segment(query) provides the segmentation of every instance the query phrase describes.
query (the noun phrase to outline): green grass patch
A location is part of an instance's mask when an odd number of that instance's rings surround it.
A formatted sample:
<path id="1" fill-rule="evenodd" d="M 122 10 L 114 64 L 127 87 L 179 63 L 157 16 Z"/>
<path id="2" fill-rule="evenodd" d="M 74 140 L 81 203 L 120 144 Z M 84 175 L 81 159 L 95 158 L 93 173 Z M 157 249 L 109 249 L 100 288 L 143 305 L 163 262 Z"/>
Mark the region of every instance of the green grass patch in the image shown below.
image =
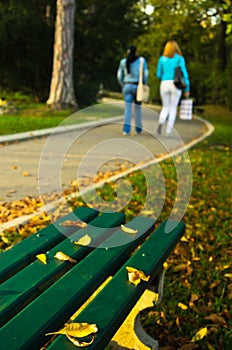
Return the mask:
<path id="1" fill-rule="evenodd" d="M 6 98 L 8 105 L 4 107 L 3 114 L 0 114 L 0 135 L 5 135 L 29 131 L 44 129 L 61 125 L 78 124 L 86 122 L 96 121 L 100 119 L 109 118 L 122 115 L 124 109 L 118 105 L 101 104 L 101 103 L 77 111 L 69 110 L 54 110 L 44 103 L 36 103 L 32 98 L 18 94 L 7 96 Z"/>

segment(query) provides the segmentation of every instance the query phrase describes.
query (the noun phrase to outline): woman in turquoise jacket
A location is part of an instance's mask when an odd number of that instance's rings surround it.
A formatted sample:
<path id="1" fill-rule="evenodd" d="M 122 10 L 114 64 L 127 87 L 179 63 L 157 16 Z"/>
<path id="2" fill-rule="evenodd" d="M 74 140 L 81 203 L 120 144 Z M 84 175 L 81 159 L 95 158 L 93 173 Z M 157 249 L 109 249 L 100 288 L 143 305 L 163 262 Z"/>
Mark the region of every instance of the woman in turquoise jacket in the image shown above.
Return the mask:
<path id="1" fill-rule="evenodd" d="M 132 105 L 134 102 L 135 126 L 135 132 L 139 134 L 142 132 L 142 117 L 141 102 L 136 101 L 136 94 L 139 80 L 140 62 L 140 58 L 137 54 L 137 50 L 135 46 L 130 46 L 127 52 L 128 53 L 127 58 L 123 58 L 120 62 L 117 73 L 117 79 L 122 88 L 123 95 L 125 103 L 124 120 L 123 131 L 123 135 L 129 135 L 131 130 L 131 125 Z M 143 59 L 143 83 L 146 84 L 148 79 L 148 71 L 147 64 L 145 59 Z"/>
<path id="2" fill-rule="evenodd" d="M 185 88 L 183 91 L 185 97 L 189 97 L 190 91 L 190 85 L 189 78 L 185 63 L 185 60 L 178 45 L 176 41 L 170 39 L 166 44 L 164 48 L 163 55 L 159 59 L 157 67 L 156 75 L 161 81 L 160 88 L 160 92 L 162 103 L 162 107 L 159 118 L 159 122 L 157 130 L 158 135 L 162 133 L 162 128 L 167 119 L 166 135 L 168 136 L 171 135 L 172 131 L 176 118 L 178 104 L 183 90 L 178 89 L 174 84 L 174 79 L 175 67 L 180 66 L 183 73 L 185 84 Z"/>

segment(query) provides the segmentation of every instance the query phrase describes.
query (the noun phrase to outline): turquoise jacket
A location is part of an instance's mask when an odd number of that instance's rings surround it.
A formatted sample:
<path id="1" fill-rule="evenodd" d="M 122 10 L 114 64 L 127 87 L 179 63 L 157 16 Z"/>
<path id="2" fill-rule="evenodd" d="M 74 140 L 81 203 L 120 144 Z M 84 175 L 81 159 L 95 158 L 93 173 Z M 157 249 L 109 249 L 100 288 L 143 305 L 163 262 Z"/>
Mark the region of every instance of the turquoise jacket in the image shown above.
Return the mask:
<path id="1" fill-rule="evenodd" d="M 157 68 L 156 75 L 161 81 L 168 80 L 173 80 L 174 78 L 174 72 L 176 67 L 179 66 L 181 67 L 184 76 L 184 80 L 186 84 L 186 88 L 184 89 L 185 93 L 190 91 L 190 85 L 189 76 L 186 68 L 185 61 L 184 57 L 177 54 L 175 54 L 173 58 L 165 57 L 167 56 L 162 56 L 159 58 Z"/>
<path id="2" fill-rule="evenodd" d="M 126 58 L 123 58 L 120 62 L 117 73 L 117 79 L 120 85 L 123 86 L 123 84 L 130 83 L 138 83 L 139 79 L 140 61 L 140 57 L 138 57 L 135 61 L 130 64 L 130 74 L 128 74 L 126 66 Z M 146 59 L 144 59 L 143 68 L 143 83 L 146 84 L 148 80 L 148 74 L 149 76 Z"/>

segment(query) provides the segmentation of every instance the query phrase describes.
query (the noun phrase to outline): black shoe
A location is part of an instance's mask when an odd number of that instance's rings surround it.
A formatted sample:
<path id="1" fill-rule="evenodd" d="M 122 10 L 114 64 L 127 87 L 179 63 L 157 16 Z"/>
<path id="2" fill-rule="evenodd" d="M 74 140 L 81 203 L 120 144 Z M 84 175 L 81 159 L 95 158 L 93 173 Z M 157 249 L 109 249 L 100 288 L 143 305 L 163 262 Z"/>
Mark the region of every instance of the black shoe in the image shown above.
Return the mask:
<path id="1" fill-rule="evenodd" d="M 160 134 L 162 133 L 162 124 L 158 124 L 157 133 Z"/>

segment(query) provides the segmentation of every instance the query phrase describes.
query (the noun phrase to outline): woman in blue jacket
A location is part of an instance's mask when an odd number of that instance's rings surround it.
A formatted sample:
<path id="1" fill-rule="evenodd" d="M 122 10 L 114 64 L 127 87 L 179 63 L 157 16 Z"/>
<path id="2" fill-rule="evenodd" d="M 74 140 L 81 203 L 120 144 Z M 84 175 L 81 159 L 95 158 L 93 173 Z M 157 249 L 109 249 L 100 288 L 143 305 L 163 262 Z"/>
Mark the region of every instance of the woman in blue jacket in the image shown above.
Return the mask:
<path id="1" fill-rule="evenodd" d="M 131 130 L 131 121 L 132 107 L 132 103 L 134 103 L 135 125 L 135 130 L 137 134 L 141 133 L 142 129 L 142 117 L 141 102 L 136 101 L 136 95 L 139 78 L 140 62 L 140 58 L 137 54 L 137 50 L 135 46 L 129 46 L 127 53 L 127 58 L 123 58 L 120 62 L 117 73 L 117 79 L 122 88 L 123 95 L 125 103 L 124 120 L 123 131 L 123 135 L 129 135 Z M 146 60 L 144 58 L 143 63 L 143 81 L 145 85 L 148 79 L 148 72 Z"/>
<path id="2" fill-rule="evenodd" d="M 172 40 L 168 40 L 164 48 L 163 55 L 159 59 L 157 67 L 156 75 L 161 81 L 160 88 L 160 92 L 162 103 L 162 107 L 159 118 L 159 122 L 157 130 L 158 135 L 162 133 L 162 128 L 167 119 L 166 135 L 168 136 L 171 135 L 173 127 L 175 122 L 177 111 L 178 104 L 183 90 L 178 89 L 174 84 L 174 79 L 175 67 L 180 66 L 183 73 L 184 79 L 186 86 L 183 92 L 185 97 L 189 97 L 190 85 L 189 78 L 185 63 L 185 60 L 178 45 L 176 41 Z"/>

